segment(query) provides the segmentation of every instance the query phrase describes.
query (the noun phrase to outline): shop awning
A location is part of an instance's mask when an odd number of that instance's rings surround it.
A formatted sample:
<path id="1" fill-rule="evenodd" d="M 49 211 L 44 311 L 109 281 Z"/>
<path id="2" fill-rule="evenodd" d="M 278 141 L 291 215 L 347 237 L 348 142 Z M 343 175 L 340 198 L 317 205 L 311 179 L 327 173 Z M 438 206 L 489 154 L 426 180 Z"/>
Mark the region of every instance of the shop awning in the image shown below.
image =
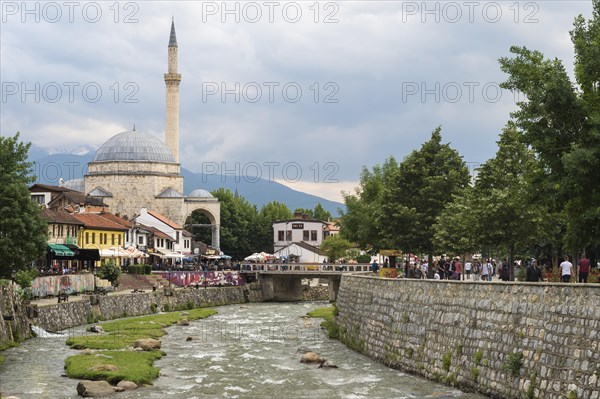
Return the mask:
<path id="1" fill-rule="evenodd" d="M 48 244 L 48 249 L 53 252 L 56 256 L 71 257 L 75 255 L 73 251 L 67 247 L 63 245 L 59 244 Z"/>

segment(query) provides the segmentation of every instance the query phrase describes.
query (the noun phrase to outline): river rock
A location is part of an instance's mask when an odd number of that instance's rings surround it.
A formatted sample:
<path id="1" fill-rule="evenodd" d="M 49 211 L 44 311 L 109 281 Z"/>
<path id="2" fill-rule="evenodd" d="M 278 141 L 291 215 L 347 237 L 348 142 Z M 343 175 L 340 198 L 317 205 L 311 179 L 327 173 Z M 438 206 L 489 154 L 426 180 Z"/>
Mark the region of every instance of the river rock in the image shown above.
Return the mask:
<path id="1" fill-rule="evenodd" d="M 180 320 L 177 324 L 180 326 L 189 326 L 189 324 L 190 324 L 188 319 L 184 319 Z"/>
<path id="2" fill-rule="evenodd" d="M 145 351 L 150 351 L 158 349 L 162 348 L 161 347 L 161 341 L 155 339 L 149 338 L 145 338 L 147 339 L 141 339 L 137 340 L 134 344 L 134 348 L 140 348 Z"/>
<path id="3" fill-rule="evenodd" d="M 137 387 L 139 386 L 135 383 L 131 381 L 127 381 L 123 380 L 117 384 L 117 388 L 123 391 L 131 390 L 139 388 Z"/>
<path id="4" fill-rule="evenodd" d="M 93 333 L 103 333 L 104 331 L 102 326 L 96 325 L 92 325 L 89 330 Z"/>
<path id="5" fill-rule="evenodd" d="M 21 399 L 15 396 L 0 396 L 1 397 L 5 399 Z"/>
<path id="6" fill-rule="evenodd" d="M 186 341 L 192 341 L 193 339 L 193 337 L 189 336 L 186 338 Z"/>
<path id="7" fill-rule="evenodd" d="M 318 368 L 338 368 L 338 366 L 334 364 L 330 361 L 326 359 L 322 359 L 322 360 Z"/>
<path id="8" fill-rule="evenodd" d="M 185 311 L 182 312 L 178 315 L 182 316 L 186 316 L 189 315 L 189 312 Z"/>
<path id="9" fill-rule="evenodd" d="M 303 354 L 301 359 L 300 362 L 303 363 L 316 363 L 321 362 L 321 358 L 317 353 L 313 352 L 308 352 L 304 354 Z"/>
<path id="10" fill-rule="evenodd" d="M 83 380 L 78 383 L 77 388 L 77 392 L 79 396 L 86 397 L 100 397 L 109 396 L 115 392 L 115 388 L 106 381 L 97 381 Z"/>

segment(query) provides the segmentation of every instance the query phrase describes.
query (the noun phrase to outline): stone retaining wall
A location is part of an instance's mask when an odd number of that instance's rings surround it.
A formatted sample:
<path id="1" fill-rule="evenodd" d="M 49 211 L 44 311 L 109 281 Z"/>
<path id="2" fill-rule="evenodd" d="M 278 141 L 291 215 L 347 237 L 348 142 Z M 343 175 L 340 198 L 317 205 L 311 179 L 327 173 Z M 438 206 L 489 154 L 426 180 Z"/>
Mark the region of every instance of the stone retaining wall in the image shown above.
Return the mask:
<path id="1" fill-rule="evenodd" d="M 250 301 L 248 287 L 223 287 L 221 288 L 197 289 L 182 289 L 172 290 L 168 288 L 154 292 L 119 295 L 95 295 L 87 296 L 82 301 L 69 302 L 41 307 L 38 312 L 38 317 L 32 320 L 32 323 L 48 331 L 56 332 L 68 328 L 101 320 L 108 320 L 122 317 L 146 315 L 162 310 L 166 311 L 185 308 L 215 306 L 246 302 Z"/>
<path id="2" fill-rule="evenodd" d="M 0 286 L 0 349 L 12 343 L 19 342 L 32 336 L 29 321 L 27 317 L 27 309 L 25 304 L 21 300 L 15 284 L 10 283 L 8 286 Z"/>
<path id="3" fill-rule="evenodd" d="M 600 398 L 600 284 L 575 285 L 520 283 L 485 283 L 403 279 L 397 280 L 351 275 L 345 275 L 342 279 L 337 304 L 341 339 L 346 345 L 390 366 L 468 390 L 474 390 L 492 397 L 505 398 L 561 398 L 596 399 Z"/>

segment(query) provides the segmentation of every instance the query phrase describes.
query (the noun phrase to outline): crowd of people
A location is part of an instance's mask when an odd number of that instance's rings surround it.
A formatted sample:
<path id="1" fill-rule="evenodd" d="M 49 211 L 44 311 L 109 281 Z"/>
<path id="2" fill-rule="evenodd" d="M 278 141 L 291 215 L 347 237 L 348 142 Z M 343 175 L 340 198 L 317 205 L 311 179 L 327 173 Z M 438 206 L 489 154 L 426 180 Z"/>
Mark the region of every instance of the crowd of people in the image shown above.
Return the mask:
<path id="1" fill-rule="evenodd" d="M 511 271 L 509 261 L 505 258 L 499 261 L 489 258 L 466 259 L 464 266 L 459 257 L 447 259 L 443 256 L 438 260 L 434 260 L 431 265 L 427 260 L 416 260 L 412 261 L 406 260 L 398 277 L 418 279 L 455 280 L 486 281 L 491 281 L 495 278 L 505 281 L 511 281 Z M 571 262 L 566 255 L 558 270 L 561 282 L 570 283 L 577 270 L 577 282 L 587 284 L 591 269 L 590 262 L 584 254 L 575 267 Z M 528 282 L 541 282 L 546 281 L 545 272 L 552 271 L 552 264 L 541 266 L 536 259 L 531 259 L 526 267 L 516 263 L 516 269 L 524 268 L 524 280 Z M 378 274 L 379 268 L 378 262 L 374 261 L 371 266 L 371 270 L 374 274 Z M 388 267 L 388 260 L 384 259 L 383 268 Z"/>

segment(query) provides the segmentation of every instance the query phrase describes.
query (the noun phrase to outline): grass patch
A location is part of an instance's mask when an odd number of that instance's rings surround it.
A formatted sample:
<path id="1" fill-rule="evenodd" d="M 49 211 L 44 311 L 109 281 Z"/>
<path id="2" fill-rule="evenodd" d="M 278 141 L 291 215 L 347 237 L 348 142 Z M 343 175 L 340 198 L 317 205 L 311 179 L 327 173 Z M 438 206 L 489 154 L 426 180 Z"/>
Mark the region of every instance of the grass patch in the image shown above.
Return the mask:
<path id="1" fill-rule="evenodd" d="M 13 347 L 19 346 L 19 343 L 14 341 L 8 341 L 0 345 L 0 351 L 3 351 Z"/>
<path id="2" fill-rule="evenodd" d="M 5 359 L 1 354 L 0 357 L 0 365 L 2 365 Z"/>
<path id="3" fill-rule="evenodd" d="M 153 366 L 154 361 L 165 355 L 163 351 L 153 351 L 141 352 L 123 349 L 131 348 L 137 339 L 148 338 L 158 339 L 165 334 L 164 328 L 175 324 L 183 319 L 192 320 L 202 319 L 217 313 L 216 310 L 201 308 L 189 310 L 186 315 L 181 315 L 180 311 L 163 314 L 157 314 L 101 323 L 105 333 L 67 338 L 66 344 L 75 349 L 99 349 L 99 352 L 84 353 L 68 357 L 65 361 L 66 375 L 71 378 L 95 380 L 105 380 L 114 385 L 122 380 L 132 381 L 138 384 L 150 384 L 159 374 L 159 369 Z"/>
<path id="4" fill-rule="evenodd" d="M 179 312 L 175 312 L 150 315 L 122 320 L 118 320 L 106 322 L 100 324 L 106 333 L 101 335 L 88 335 L 72 337 L 65 342 L 74 349 L 90 349 L 109 350 L 124 349 L 132 346 L 136 340 L 143 338 L 153 338 L 157 339 L 165 334 L 163 328 L 173 325 L 185 318 L 189 320 L 193 320 L 202 319 L 217 313 L 215 310 L 203 308 L 191 309 L 186 316 L 181 316 Z"/>
<path id="5" fill-rule="evenodd" d="M 478 350 L 477 350 L 474 355 L 474 360 L 477 365 L 480 365 L 481 363 L 482 358 L 483 354 L 482 351 Z"/>
<path id="6" fill-rule="evenodd" d="M 328 338 L 333 339 L 340 339 L 339 329 L 338 325 L 335 323 L 334 318 L 337 313 L 337 308 L 334 306 L 327 306 L 329 307 L 318 308 L 311 311 L 307 313 L 308 316 L 314 318 L 321 318 L 325 320 L 319 325 L 327 331 Z"/>
<path id="7" fill-rule="evenodd" d="M 511 373 L 514 377 L 518 376 L 523 362 L 522 358 L 523 356 L 521 352 L 514 352 L 509 354 L 508 353 L 504 366 L 504 370 Z"/>
<path id="8" fill-rule="evenodd" d="M 471 376 L 474 382 L 477 382 L 479 375 L 479 369 L 476 367 L 472 367 L 471 370 Z"/>
<path id="9" fill-rule="evenodd" d="M 449 351 L 443 355 L 442 360 L 442 367 L 445 371 L 449 371 L 451 364 L 452 357 L 452 353 Z"/>
<path id="10" fill-rule="evenodd" d="M 116 384 L 122 380 L 134 381 L 137 384 L 151 384 L 153 380 L 159 376 L 159 369 L 153 366 L 153 362 L 166 354 L 161 351 L 140 352 L 128 351 L 101 351 L 94 353 L 80 354 L 68 357 L 65 362 L 66 375 L 71 378 L 91 380 L 105 380 L 112 384 Z M 116 370 L 103 370 L 102 366 L 109 365 L 116 366 Z"/>

